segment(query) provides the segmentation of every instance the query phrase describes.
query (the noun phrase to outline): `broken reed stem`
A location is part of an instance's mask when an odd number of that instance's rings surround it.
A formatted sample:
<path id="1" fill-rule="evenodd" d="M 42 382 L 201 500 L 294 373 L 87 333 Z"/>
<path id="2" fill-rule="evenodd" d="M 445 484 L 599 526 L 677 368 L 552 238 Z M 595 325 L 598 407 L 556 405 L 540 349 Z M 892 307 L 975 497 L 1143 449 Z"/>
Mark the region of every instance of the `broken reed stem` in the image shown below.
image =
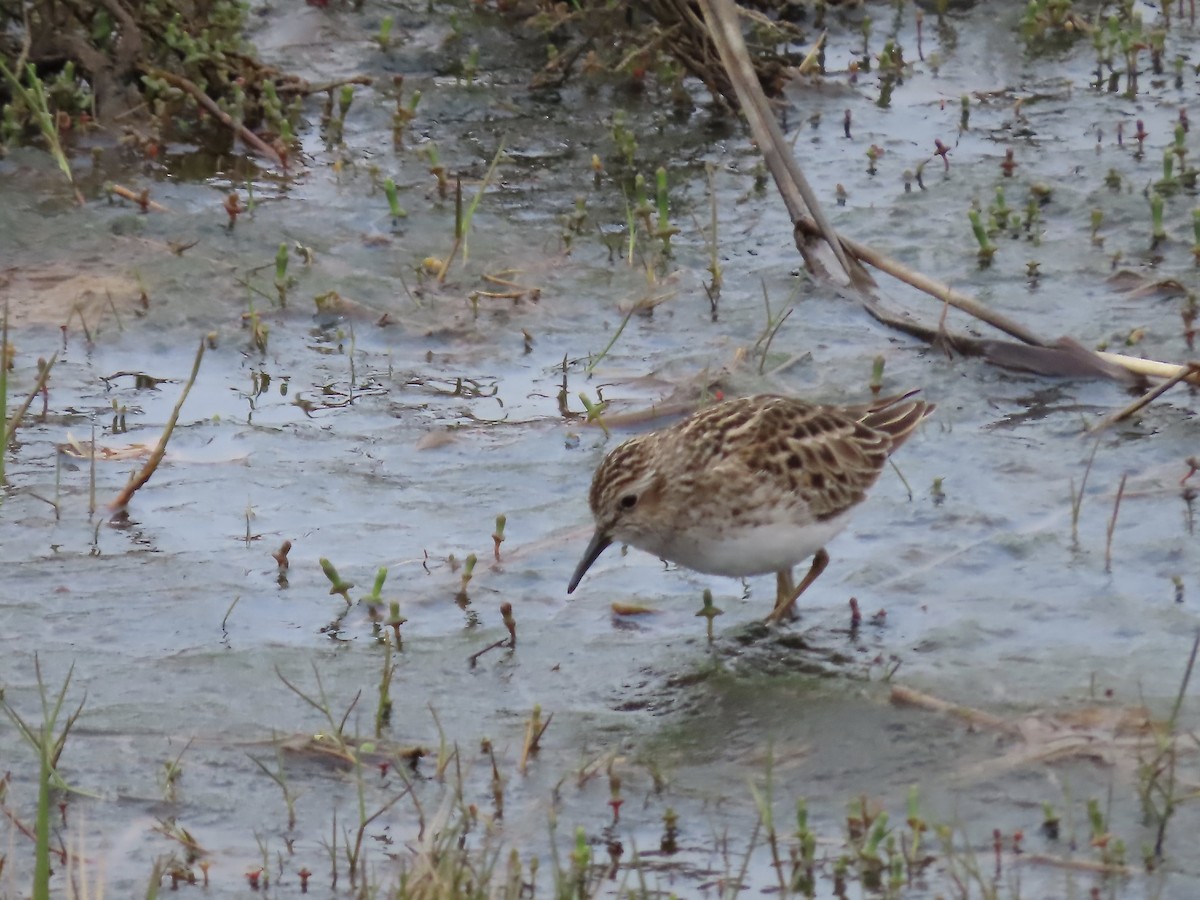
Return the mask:
<path id="1" fill-rule="evenodd" d="M 145 202 L 145 209 L 158 212 L 169 212 L 168 208 L 154 201 L 147 198 L 143 198 L 143 194 L 118 184 L 114 184 L 109 187 L 110 192 L 125 199 L 138 204 Z"/>
<path id="2" fill-rule="evenodd" d="M 1111 573 L 1111 554 L 1112 542 L 1120 506 L 1122 499 L 1126 483 L 1127 473 L 1123 473 L 1116 496 L 1113 510 L 1107 530 L 1105 558 L 1105 569 L 1106 573 Z"/>
<path id="3" fill-rule="evenodd" d="M 15 432 L 34 399 L 45 387 L 50 371 L 57 359 L 57 351 L 42 369 L 34 386 L 21 405 L 6 424 L 4 450 L 10 449 L 14 440 Z M 7 360 L 0 359 L 0 364 L 7 365 Z M 5 351 L 0 350 L 0 357 L 4 357 Z"/>
<path id="4" fill-rule="evenodd" d="M 890 701 L 894 705 L 915 707 L 959 718 L 974 726 L 979 726 L 1008 733 L 1016 733 L 1018 729 L 1012 723 L 984 711 L 952 703 L 914 689 L 895 685 L 891 688 Z"/>
<path id="5" fill-rule="evenodd" d="M 205 350 L 206 342 L 201 339 L 190 375 L 175 406 L 156 447 L 141 470 L 133 476 L 119 494 L 109 505 L 110 512 L 114 514 L 124 509 L 135 494 L 153 475 L 165 454 L 166 447 L 176 425 L 182 407 L 196 379 Z"/>
<path id="6" fill-rule="evenodd" d="M 1190 362 L 1179 367 L 1177 371 L 1165 381 L 1159 384 L 1122 409 L 1111 414 L 1100 422 L 1088 429 L 1089 434 L 1097 433 L 1122 420 L 1134 414 L 1180 382 L 1186 380 L 1191 376 L 1200 373 L 1200 363 Z"/>

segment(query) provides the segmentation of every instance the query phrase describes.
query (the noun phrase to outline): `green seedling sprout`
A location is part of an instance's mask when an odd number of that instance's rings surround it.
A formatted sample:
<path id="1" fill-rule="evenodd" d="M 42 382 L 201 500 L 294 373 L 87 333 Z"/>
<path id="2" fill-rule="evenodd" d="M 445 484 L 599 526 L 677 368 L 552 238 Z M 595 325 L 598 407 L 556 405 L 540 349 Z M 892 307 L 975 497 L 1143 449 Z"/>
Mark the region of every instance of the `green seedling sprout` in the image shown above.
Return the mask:
<path id="1" fill-rule="evenodd" d="M 1150 202 L 1152 221 L 1152 246 L 1156 246 L 1168 237 L 1163 223 L 1164 197 L 1157 191 L 1151 191 Z"/>
<path id="2" fill-rule="evenodd" d="M 602 417 L 602 413 L 606 405 L 606 402 L 592 403 L 585 393 L 581 392 L 577 395 L 586 410 L 586 422 L 593 422 L 601 427 L 607 437 L 610 433 Z"/>
<path id="3" fill-rule="evenodd" d="M 390 49 L 391 34 L 394 22 L 393 17 L 389 15 L 383 17 L 379 26 L 379 30 L 375 36 L 375 40 L 377 44 L 382 52 L 386 52 Z"/>
<path id="4" fill-rule="evenodd" d="M 355 585 L 351 582 L 342 580 L 332 562 L 326 558 L 319 558 L 319 565 L 331 584 L 329 595 L 340 594 L 348 606 L 353 605 L 349 595 L 349 590 Z"/>
<path id="5" fill-rule="evenodd" d="M 381 595 L 382 589 L 388 574 L 388 569 L 385 567 L 380 567 L 377 571 L 372 590 L 370 594 L 362 596 L 359 602 L 362 604 L 372 608 L 383 605 L 384 601 Z"/>
<path id="6" fill-rule="evenodd" d="M 460 603 L 468 601 L 467 588 L 469 583 L 473 577 L 473 571 L 477 561 L 477 557 L 473 552 L 466 557 L 464 564 L 464 568 L 461 577 L 461 581 L 460 590 L 457 596 Z"/>
<path id="7" fill-rule="evenodd" d="M 78 206 L 84 206 L 84 199 L 74 181 L 69 162 L 60 142 L 55 117 L 50 113 L 49 103 L 42 80 L 38 77 L 35 65 L 29 62 L 24 69 L 28 86 L 23 86 L 18 76 L 0 60 L 0 73 L 9 84 L 14 95 L 20 97 L 25 107 L 33 116 L 46 143 L 60 170 L 70 186 Z M 11 106 L 6 108 L 5 122 L 7 131 Z"/>
<path id="8" fill-rule="evenodd" d="M 960 129 L 964 131 L 969 130 L 970 106 L 970 97 L 966 94 L 962 94 L 960 101 L 961 108 L 960 125 Z"/>
<path id="9" fill-rule="evenodd" d="M 1177 185 L 1173 170 L 1175 161 L 1175 154 L 1172 148 L 1164 148 L 1162 167 L 1163 176 L 1156 186 L 1157 190 L 1172 191 Z"/>
<path id="10" fill-rule="evenodd" d="M 378 691 L 378 699 L 375 717 L 375 739 L 382 739 L 385 730 L 389 727 L 394 706 L 393 702 L 390 696 L 390 685 L 395 672 L 395 662 L 393 656 L 393 649 L 389 641 L 386 651 Z"/>
<path id="11" fill-rule="evenodd" d="M 981 264 L 985 266 L 989 264 L 994 256 L 997 249 L 990 239 L 983 224 L 979 210 L 971 209 L 968 214 L 974 235 L 979 245 L 977 255 Z"/>
<path id="12" fill-rule="evenodd" d="M 1097 207 L 1092 209 L 1090 213 L 1091 237 L 1091 243 L 1095 246 L 1103 246 L 1104 240 L 1098 233 L 1102 225 L 1104 218 L 1104 214 L 1103 210 Z"/>
<path id="13" fill-rule="evenodd" d="M 626 116 L 623 110 L 618 109 L 613 115 L 612 136 L 619 159 L 628 168 L 632 168 L 634 164 L 637 150 L 636 136 L 626 126 Z"/>
<path id="14" fill-rule="evenodd" d="M 479 50 L 478 46 L 472 46 L 469 51 L 467 57 L 462 66 L 463 79 L 468 87 L 473 86 L 478 70 Z"/>
<path id="15" fill-rule="evenodd" d="M 634 185 L 634 206 L 633 210 L 635 218 L 642 222 L 647 233 L 652 234 L 654 230 L 652 224 L 651 217 L 653 210 L 648 198 L 646 190 L 646 180 L 643 174 L 639 173 L 635 176 Z"/>
<path id="16" fill-rule="evenodd" d="M 587 872 L 591 862 L 591 850 L 588 843 L 586 830 L 582 826 L 577 828 L 576 835 L 575 848 L 571 854 L 572 880 L 578 891 L 578 897 L 588 897 L 590 893 L 587 889 Z"/>
<path id="17" fill-rule="evenodd" d="M 871 826 L 861 852 L 864 859 L 880 862 L 879 848 L 888 835 L 888 815 L 885 809 L 879 812 Z"/>
<path id="18" fill-rule="evenodd" d="M 73 663 L 57 695 L 52 698 L 48 695 L 41 671 L 39 656 L 34 653 L 35 676 L 41 701 L 42 720 L 36 727 L 21 717 L 0 692 L 0 708 L 38 757 L 39 767 L 37 812 L 33 828 L 35 856 L 32 890 L 33 900 L 49 900 L 51 869 L 50 845 L 54 832 L 51 820 L 51 795 L 60 791 L 81 793 L 65 782 L 58 771 L 57 766 L 68 736 L 81 713 L 86 697 L 73 712 L 66 717 L 60 734 L 55 733 L 73 673 Z"/>
<path id="19" fill-rule="evenodd" d="M 611 825 L 615 826 L 619 824 L 619 818 L 620 808 L 623 804 L 624 800 L 621 796 L 621 790 L 622 780 L 619 774 L 613 769 L 611 761 L 608 773 L 610 797 L 608 803 L 612 811 L 613 816 Z"/>
<path id="20" fill-rule="evenodd" d="M 695 615 L 706 619 L 706 630 L 708 642 L 711 644 L 714 639 L 714 630 L 713 621 L 715 617 L 723 614 L 723 610 L 715 606 L 711 590 L 705 589 L 702 596 L 703 607 Z"/>
<path id="21" fill-rule="evenodd" d="M 386 198 L 388 199 L 389 208 L 394 224 L 396 220 L 407 216 L 406 211 L 399 205 L 397 194 L 397 188 L 394 180 L 390 177 L 385 180 L 383 185 Z"/>
<path id="22" fill-rule="evenodd" d="M 553 712 L 543 721 L 541 717 L 541 706 L 535 704 L 530 717 L 526 722 L 525 736 L 518 764 L 518 770 L 523 776 L 526 772 L 529 757 L 537 754 L 540 748 L 540 740 L 553 718 Z"/>
<path id="23" fill-rule="evenodd" d="M 794 869 L 791 887 L 793 891 L 802 893 L 806 896 L 812 896 L 815 889 L 815 852 L 817 844 L 817 835 L 809 826 L 807 805 L 805 800 L 802 798 L 797 801 L 797 824 L 796 837 L 799 844 L 799 852 Z"/>
<path id="24" fill-rule="evenodd" d="M 354 87 L 350 84 L 346 84 L 341 87 L 338 98 L 338 104 L 339 118 L 343 123 L 354 100 Z"/>
<path id="25" fill-rule="evenodd" d="M 501 545 L 505 539 L 504 535 L 504 531 L 506 523 L 506 517 L 503 513 L 496 517 L 496 526 L 492 536 L 494 544 L 494 561 L 500 562 L 500 549 Z"/>
<path id="26" fill-rule="evenodd" d="M 1192 252 L 1197 265 L 1200 265 L 1200 208 L 1195 208 L 1192 213 L 1193 233 L 1194 244 Z"/>
<path id="27" fill-rule="evenodd" d="M 992 209 L 992 213 L 1000 230 L 1005 230 L 1008 225 L 1009 217 L 1012 211 L 1006 204 L 1005 192 L 1002 186 L 996 186 L 995 203 Z"/>
<path id="28" fill-rule="evenodd" d="M 877 145 L 871 144 L 866 151 L 866 155 L 868 162 L 867 175 L 874 177 L 877 173 L 877 169 L 876 165 L 877 161 L 883 154 L 883 149 Z"/>
<path id="29" fill-rule="evenodd" d="M 671 237 L 679 233 L 679 229 L 669 224 L 668 211 L 668 190 L 667 173 L 665 167 L 659 167 L 656 171 L 656 200 L 658 220 L 654 235 L 662 241 L 664 254 L 669 255 Z"/>
<path id="30" fill-rule="evenodd" d="M 883 377 L 886 359 L 883 355 L 877 355 L 873 360 L 871 377 L 869 387 L 871 393 L 877 394 L 881 391 L 883 383 Z"/>
<path id="31" fill-rule="evenodd" d="M 286 243 L 280 243 L 275 258 L 275 285 L 278 292 L 281 305 L 286 305 L 286 298 L 288 281 L 287 276 L 287 271 L 289 259 L 289 250 Z"/>
<path id="32" fill-rule="evenodd" d="M 402 640 L 400 632 L 400 627 L 407 622 L 406 618 L 400 614 L 399 602 L 392 600 L 389 604 L 388 615 L 384 625 L 393 629 L 394 635 L 394 642 L 397 649 L 402 649 Z"/>
<path id="33" fill-rule="evenodd" d="M 396 108 L 393 114 L 393 141 L 396 146 L 402 146 L 404 133 L 408 125 L 415 117 L 416 111 L 422 95 L 420 90 L 413 91 L 407 104 L 404 103 L 402 91 L 403 81 L 403 75 L 395 75 L 396 93 Z"/>

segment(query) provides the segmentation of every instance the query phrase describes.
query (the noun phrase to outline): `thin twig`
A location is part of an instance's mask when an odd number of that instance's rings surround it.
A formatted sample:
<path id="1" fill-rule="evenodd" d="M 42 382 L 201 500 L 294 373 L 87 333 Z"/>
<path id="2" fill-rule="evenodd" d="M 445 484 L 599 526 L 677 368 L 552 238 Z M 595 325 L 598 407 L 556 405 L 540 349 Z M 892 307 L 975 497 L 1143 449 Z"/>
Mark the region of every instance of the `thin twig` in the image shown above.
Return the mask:
<path id="1" fill-rule="evenodd" d="M 1112 542 L 1115 530 L 1118 514 L 1125 488 L 1127 477 L 1127 473 L 1123 473 L 1121 479 L 1115 500 L 1112 515 L 1109 522 L 1107 530 L 1105 556 L 1105 569 L 1106 573 L 1111 573 L 1111 556 Z"/>
<path id="2" fill-rule="evenodd" d="M 278 152 L 259 137 L 242 123 L 235 120 L 227 113 L 200 88 L 189 79 L 161 69 L 147 68 L 146 72 L 153 77 L 163 80 L 189 93 L 204 107 L 221 122 L 236 133 L 244 142 L 258 153 L 280 167 L 286 169 L 286 165 Z"/>
<path id="3" fill-rule="evenodd" d="M 6 439 L 4 450 L 11 449 L 15 436 L 16 431 L 33 400 L 45 387 L 51 370 L 57 358 L 57 351 L 41 370 L 33 388 L 9 421 L 4 432 Z M 4 349 L 0 348 L 0 358 L 5 355 Z M 0 364 L 4 364 L 6 360 L 0 359 Z"/>
<path id="4" fill-rule="evenodd" d="M 153 475 L 165 454 L 166 447 L 176 425 L 182 407 L 196 379 L 205 350 L 206 343 L 203 338 L 200 342 L 191 373 L 160 437 L 159 442 L 142 468 L 109 505 L 110 512 L 115 514 L 126 507 L 133 496 Z"/>
<path id="5" fill-rule="evenodd" d="M 1177 372 L 1165 381 L 1159 384 L 1122 409 L 1113 413 L 1087 430 L 1089 434 L 1099 433 L 1114 424 L 1134 414 L 1180 382 L 1186 380 L 1188 376 L 1200 372 L 1200 363 L 1190 362 L 1178 368 Z"/>

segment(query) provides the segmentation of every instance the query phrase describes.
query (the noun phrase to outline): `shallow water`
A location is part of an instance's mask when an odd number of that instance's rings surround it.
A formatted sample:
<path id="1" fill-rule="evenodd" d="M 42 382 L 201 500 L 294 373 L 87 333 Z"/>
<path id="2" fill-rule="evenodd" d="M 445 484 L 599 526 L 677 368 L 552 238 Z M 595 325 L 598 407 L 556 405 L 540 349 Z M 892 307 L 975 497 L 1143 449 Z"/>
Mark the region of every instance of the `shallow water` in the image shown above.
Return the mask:
<path id="1" fill-rule="evenodd" d="M 340 150 L 306 135 L 304 169 L 288 180 L 261 171 L 254 181 L 255 209 L 228 232 L 220 203 L 231 186 L 245 196 L 245 174 L 180 177 L 205 161 L 173 147 L 170 167 L 129 166 L 111 148 L 79 172 L 90 203 L 77 211 L 42 155 L 21 149 L 0 162 L 0 290 L 11 308 L 14 395 L 30 390 L 38 359 L 58 351 L 46 414 L 26 423 L 8 457 L 0 546 L 8 587 L 0 606 L 0 686 L 26 721 L 40 722 L 33 653 L 52 692 L 74 666 L 68 706 L 87 700 L 60 762 L 64 778 L 96 797 L 72 799 L 66 830 L 113 897 L 144 892 L 155 860 L 185 854 L 155 827 L 176 821 L 206 849 L 214 893 L 233 895 L 266 856 L 277 890 L 293 890 L 303 866 L 328 886 L 330 835 L 359 819 L 354 777 L 297 754 L 284 761 L 298 816 L 289 828 L 281 790 L 248 757 L 275 769 L 275 737 L 328 732 L 324 718 L 282 683 L 325 693 L 350 732 L 370 738 L 385 655 L 363 608 L 331 595 L 318 560 L 331 559 L 357 601 L 386 566 L 384 593 L 407 616 L 392 685 L 391 741 L 429 747 L 407 797 L 370 825 L 370 880 L 386 887 L 456 785 L 481 812 L 469 845 L 514 846 L 543 860 L 538 892 L 551 890 L 550 845 L 565 868 L 580 827 L 601 860 L 613 839 L 645 859 L 609 883 L 717 897 L 742 870 L 754 891 L 777 885 L 751 787 L 773 798 L 781 840 L 792 841 L 795 801 L 806 797 L 825 863 L 817 894 L 829 896 L 848 803 L 865 796 L 902 829 L 909 786 L 918 785 L 922 816 L 957 828 L 957 854 L 945 852 L 903 896 L 944 894 L 956 862 L 976 856 L 990 877 L 993 829 L 1024 832 L 1026 852 L 1093 861 L 1084 803 L 1098 797 L 1135 870 L 1153 831 L 1138 816 L 1138 751 L 1108 746 L 1055 761 L 1013 759 L 1019 740 L 890 703 L 886 679 L 1007 718 L 1137 706 L 1168 714 L 1195 634 L 1197 542 L 1179 484 L 1196 449 L 1194 394 L 1178 389 L 1101 437 L 1096 452 L 1081 430 L 1130 400 L 1116 384 L 1045 379 L 954 358 L 890 331 L 803 276 L 777 196 L 753 190 L 754 156 L 743 133 L 701 108 L 681 118 L 659 97 L 577 79 L 555 99 L 523 90 L 535 47 L 516 53 L 498 23 L 480 15 L 468 29 L 481 48 L 478 84 L 437 75 L 459 53 L 435 15 L 397 9 L 407 44 L 384 55 L 369 42 L 380 11 L 263 10 L 251 35 L 270 60 L 315 80 L 371 72 L 382 86 L 358 93 Z M 1108 280 L 1114 265 L 1195 288 L 1188 194 L 1168 199 L 1169 242 L 1151 254 L 1144 185 L 1161 176 L 1161 151 L 1196 84 L 1148 86 L 1136 100 L 1090 90 L 1087 43 L 1058 59 L 1026 59 L 1007 22 L 964 13 L 936 76 L 922 63 L 881 111 L 873 76 L 792 88 L 789 137 L 839 229 L 979 297 L 1040 333 L 1117 346 L 1143 328 L 1132 354 L 1186 360 L 1178 297 L 1134 296 Z M 610 548 L 570 599 L 564 588 L 590 532 L 586 487 L 599 460 L 632 426 L 606 434 L 582 421 L 579 391 L 634 411 L 691 384 L 740 393 L 771 389 L 832 401 L 862 401 L 876 356 L 885 358 L 885 391 L 921 386 L 939 410 L 896 457 L 904 480 L 886 473 L 847 531 L 830 545 L 831 567 L 804 599 L 801 623 L 771 636 L 754 627 L 771 603 L 774 579 L 714 579 Z M 676 235 L 665 274 L 621 261 L 625 199 L 613 174 L 592 185 L 591 154 L 612 155 L 611 110 L 621 105 L 637 137 L 639 170 L 668 167 Z M 89 463 L 57 450 L 69 437 L 113 450 L 156 443 L 204 335 L 216 333 L 161 467 L 117 526 L 89 510 Z M 1170 824 L 1164 872 L 1123 880 L 1006 857 L 998 881 L 1043 896 L 1194 896 L 1199 865 L 1186 836 L 1197 824 L 1187 804 Z M 508 152 L 474 219 L 467 255 L 440 290 L 417 271 L 424 257 L 448 253 L 455 216 L 415 148 L 433 141 L 470 198 L 500 143 Z M 965 211 L 1001 186 L 1019 211 L 1033 181 L 1053 186 L 1037 243 L 1003 237 L 993 266 L 980 271 Z M 37 763 L 12 727 L 0 728 L 9 809 L 31 822 Z M 723 287 L 715 316 L 707 294 L 707 162 L 715 167 Z M 424 92 L 406 147 L 392 150 L 388 74 Z M 14 828 L 0 895 L 24 896 L 33 850 Z M 103 199 L 104 180 L 149 188 L 168 213 L 146 215 Z M 311 266 L 292 256 L 286 307 L 276 300 L 273 257 L 281 242 L 313 249 Z M 96 497 L 107 504 L 140 461 L 97 461 Z M 363 768 L 371 812 L 403 790 L 396 773 Z M 735 362 L 766 330 L 765 291 L 774 316 L 792 306 L 765 359 Z M 828 67 L 843 69 L 861 40 L 852 23 L 831 28 Z M 470 298 L 487 272 L 538 291 L 518 299 Z M 935 137 L 954 145 L 948 172 L 934 159 L 910 194 L 899 175 L 927 158 Z M 554 716 L 524 774 L 517 767 L 533 707 Z M 563 253 L 561 221 L 584 195 L 590 224 Z M 499 605 L 515 608 L 519 646 L 468 658 L 506 636 Z M 723 610 L 710 647 L 697 611 L 707 587 Z M 378 182 L 394 176 L 409 217 L 393 224 Z M 313 298 L 332 290 L 358 305 L 345 315 L 315 313 Z M 588 374 L 634 302 L 662 298 L 651 316 L 635 316 Z M 666 809 L 679 813 L 678 852 L 658 853 Z M 890 285 L 893 296 L 935 322 L 941 306 Z M 255 313 L 270 327 L 265 354 L 251 346 L 244 318 Z M 1063 837 L 1040 837 L 1044 801 L 1064 815 Z M 1106 572 L 1105 546 L 1117 485 L 1127 477 Z M 505 783 L 502 820 L 497 815 L 487 738 Z M 849 629 L 848 598 L 883 620 Z M 1152 134 L 1139 161 L 1128 138 L 1138 117 Z M 467 555 L 478 556 L 465 607 L 456 602 Z M 435 756 L 442 739 L 460 756 L 439 778 Z M 958 132 L 962 93 L 975 93 L 969 131 Z M 285 583 L 270 554 L 293 541 Z M 1091 208 L 1103 208 L 1102 247 L 1090 240 Z M 1074 539 L 1070 497 L 1088 474 Z M 614 825 L 609 770 L 620 776 L 620 821 Z M 491 536 L 499 513 L 508 518 L 498 563 Z M 650 606 L 647 616 L 614 615 L 613 602 Z M 998 170 L 1008 146 L 1021 164 L 1012 180 Z M 886 151 L 868 176 L 865 149 L 874 142 Z M 177 758 L 183 775 L 172 790 L 163 766 Z M 140 390 L 126 371 L 168 380 Z M 1171 41 L 1190 41 L 1195 27 L 1174 23 Z M 1116 194 L 1102 185 L 1109 168 L 1123 176 Z M 907 49 L 916 41 L 907 16 L 898 34 Z M 976 327 L 952 311 L 949 327 Z"/>

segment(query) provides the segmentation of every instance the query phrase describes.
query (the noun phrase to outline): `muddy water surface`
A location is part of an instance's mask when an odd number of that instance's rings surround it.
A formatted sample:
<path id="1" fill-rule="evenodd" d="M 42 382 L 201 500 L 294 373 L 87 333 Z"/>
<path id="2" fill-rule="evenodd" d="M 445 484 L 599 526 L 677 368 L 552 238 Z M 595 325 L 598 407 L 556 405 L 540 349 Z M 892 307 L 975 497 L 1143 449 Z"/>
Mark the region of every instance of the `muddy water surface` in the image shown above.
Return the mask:
<path id="1" fill-rule="evenodd" d="M 912 785 L 923 816 L 955 833 L 903 895 L 943 895 L 973 863 L 1010 894 L 1195 896 L 1194 811 L 1185 804 L 1170 825 L 1162 872 L 1107 880 L 1096 874 L 1085 803 L 1098 798 L 1135 871 L 1156 830 L 1139 816 L 1135 705 L 1168 714 L 1193 642 L 1199 549 L 1180 483 L 1197 448 L 1194 396 L 1178 389 L 1098 440 L 1081 432 L 1130 398 L 1112 382 L 1048 380 L 946 355 L 870 321 L 858 306 L 803 276 L 780 202 L 754 185 L 756 158 L 743 132 L 704 107 L 678 112 L 660 95 L 582 79 L 549 96 L 524 89 L 535 49 L 463 9 L 481 61 L 473 84 L 438 74 L 467 51 L 437 14 L 388 8 L 404 26 L 399 46 L 384 54 L 369 41 L 384 10 L 259 9 L 251 37 L 277 65 L 317 80 L 370 72 L 380 87 L 359 90 L 340 148 L 322 142 L 314 100 L 301 170 L 289 177 L 172 146 L 166 167 L 126 161 L 112 145 L 77 166 L 90 203 L 75 210 L 46 158 L 22 149 L 0 162 L 0 252 L 15 355 L 13 394 L 31 389 L 38 359 L 58 351 L 45 413 L 39 400 L 9 455 L 0 536 L 6 586 L 0 606 L 0 683 L 13 710 L 39 723 L 34 653 L 51 692 L 73 671 L 69 700 L 86 700 L 59 767 L 76 789 L 65 831 L 112 897 L 143 892 L 156 864 L 187 864 L 180 827 L 203 847 L 214 894 L 235 896 L 264 860 L 278 890 L 295 892 L 303 867 L 330 894 L 329 845 L 359 827 L 357 778 L 317 757 L 331 724 L 283 683 L 325 698 L 346 732 L 370 741 L 388 652 L 359 600 L 386 566 L 383 594 L 405 617 L 383 740 L 428 748 L 406 796 L 366 829 L 369 882 L 392 887 L 441 820 L 475 808 L 469 844 L 539 857 L 538 894 L 552 891 L 552 847 L 566 870 L 581 831 L 597 862 L 618 854 L 623 865 L 601 892 L 648 886 L 691 897 L 778 886 L 756 796 L 773 805 L 785 866 L 800 797 L 818 834 L 819 894 L 830 896 L 849 806 L 864 797 L 902 832 Z M 1188 359 L 1177 292 L 1126 290 L 1162 278 L 1194 292 L 1189 193 L 1167 198 L 1169 241 L 1151 252 L 1146 197 L 1196 79 L 1145 79 L 1135 100 L 1089 88 L 1090 50 L 1033 60 L 1023 55 L 1011 22 L 965 13 L 939 35 L 925 23 L 926 54 L 884 110 L 875 77 L 838 75 L 789 89 L 789 138 L 839 228 L 992 304 L 1039 333 L 1170 361 Z M 848 530 L 831 544 L 832 566 L 806 597 L 800 623 L 770 635 L 756 625 L 772 603 L 774 579 L 721 580 L 673 568 L 639 552 L 608 551 L 570 599 L 564 588 L 590 532 L 586 486 L 605 452 L 644 424 L 603 431 L 583 420 L 579 392 L 627 413 L 672 396 L 776 390 L 828 401 L 862 401 L 877 356 L 889 391 L 921 386 L 939 411 L 905 447 Z M 627 263 L 625 171 L 615 162 L 612 115 L 619 106 L 637 141 L 637 170 L 668 169 L 675 236 L 669 261 L 643 233 Z M 500 146 L 507 151 L 475 215 L 465 254 L 439 288 L 421 266 L 450 252 L 455 209 L 428 174 L 430 143 L 472 197 Z M 1021 216 L 1036 181 L 1053 189 L 1032 234 L 1002 235 L 993 266 L 980 270 L 966 210 L 994 203 L 997 186 Z M 102 513 L 169 419 L 201 340 L 213 335 L 162 466 L 117 524 Z M 31 751 L 7 724 L 0 735 L 11 812 L 31 822 L 37 767 Z M 999 730 L 888 703 L 892 682 L 988 712 L 1015 727 Z M 391 74 L 424 94 L 402 148 L 391 144 Z M 402 777 L 363 753 L 368 815 L 406 789 Z M 13 827 L 0 893 L 26 895 L 31 844 Z M 168 212 L 147 215 L 104 199 L 105 180 L 149 189 Z M 854 17 L 832 27 L 827 66 L 843 71 L 861 44 Z M 278 772 L 277 741 L 319 741 L 281 758 L 297 816 L 290 826 L 282 790 L 249 757 Z M 709 301 L 709 164 L 724 288 Z M 256 206 L 229 232 L 220 202 L 231 188 L 246 196 L 249 171 Z M 895 23 L 891 6 L 872 9 L 878 29 L 916 47 L 911 11 Z M 284 305 L 273 281 L 279 244 L 311 250 L 311 264 L 293 251 Z M 936 322 L 940 305 L 889 284 L 895 301 Z M 550 724 L 521 772 L 522 750 L 535 706 Z M 470 658 L 506 635 L 499 604 L 512 603 L 520 642 Z M 1018 830 L 1025 849 L 1079 865 L 1027 865 L 1008 851 Z M 935 157 L 906 192 L 902 175 L 929 160 L 935 138 L 952 146 L 948 170 Z M 698 611 L 706 588 L 723 610 L 710 645 Z M 330 593 L 321 558 L 352 583 L 352 607 Z M 393 223 L 380 184 L 394 177 L 408 217 Z M 1064 817 L 1058 841 L 1039 834 L 1047 801 Z M 584 229 L 562 239 L 578 196 L 587 202 Z M 1117 486 L 1127 476 L 1107 569 L 1106 546 Z M 662 851 L 666 811 L 678 814 L 675 852 Z M 1139 117 L 1151 135 L 1141 159 L 1130 136 Z M 993 828 L 1004 834 L 1002 872 L 993 876 Z M 498 561 L 491 540 L 498 514 L 508 519 Z M 89 514 L 92 429 L 98 513 Z M 1191 41 L 1195 27 L 1173 21 L 1170 41 Z M 270 555 L 292 541 L 285 579 Z M 1020 165 L 1010 179 L 998 167 L 1009 147 Z M 761 337 L 790 308 L 764 358 Z M 463 603 L 462 560 L 478 557 Z M 849 629 L 850 596 L 870 621 Z M 960 130 L 962 94 L 972 96 L 969 130 Z M 613 603 L 648 607 L 646 615 L 615 615 Z M 596 184 L 591 155 L 614 161 Z M 266 328 L 265 351 L 251 344 L 253 323 Z M 983 329 L 953 312 L 948 327 Z M 1070 499 L 1083 486 L 1075 535 Z M 871 176 L 866 149 L 883 148 Z M 1091 210 L 1105 214 L 1093 241 Z"/>

